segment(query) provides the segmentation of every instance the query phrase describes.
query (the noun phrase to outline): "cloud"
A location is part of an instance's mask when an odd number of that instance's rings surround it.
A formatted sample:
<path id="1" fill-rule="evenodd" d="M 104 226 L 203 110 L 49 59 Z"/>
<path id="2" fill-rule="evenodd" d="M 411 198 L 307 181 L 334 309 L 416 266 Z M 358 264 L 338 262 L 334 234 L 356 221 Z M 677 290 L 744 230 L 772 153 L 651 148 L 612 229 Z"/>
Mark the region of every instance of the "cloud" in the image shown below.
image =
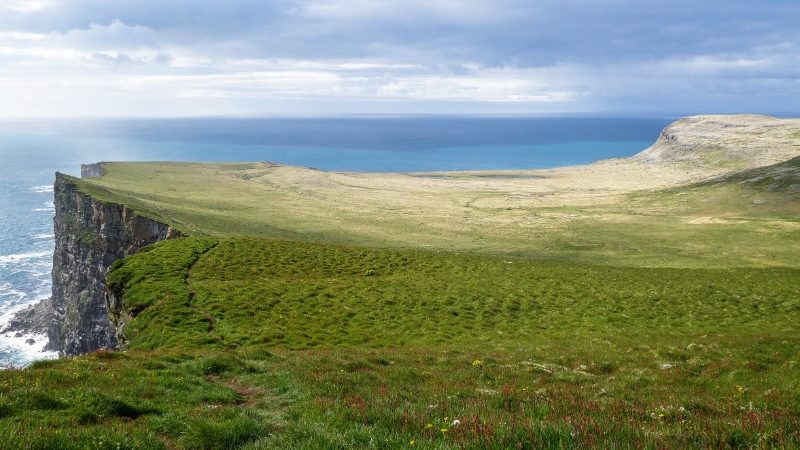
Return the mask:
<path id="1" fill-rule="evenodd" d="M 484 24 L 488 21 L 501 19 L 508 16 L 510 12 L 503 7 L 505 2 L 478 0 L 467 2 L 456 0 L 443 0 L 435 1 L 423 0 L 385 1 L 379 2 L 368 0 L 316 0 L 303 5 L 301 11 L 305 16 L 326 21 L 338 20 L 355 21 L 384 21 L 395 22 L 399 19 L 412 20 L 427 22 L 431 21 L 467 25 Z"/>
<path id="2" fill-rule="evenodd" d="M 28 13 L 41 10 L 52 6 L 52 2 L 49 0 L 4 0 L 0 5 L 0 11 L 4 10 L 13 13 Z"/>
<path id="3" fill-rule="evenodd" d="M 128 25 L 119 19 L 115 19 L 106 25 L 93 23 L 86 29 L 73 29 L 63 34 L 54 34 L 55 38 L 60 41 L 62 45 L 81 48 L 121 49 L 158 48 L 158 41 L 154 32 L 147 27 L 139 25 Z"/>
<path id="4" fill-rule="evenodd" d="M 689 113 L 702 108 L 784 110 L 800 103 L 800 27 L 795 26 L 800 6 L 795 0 L 776 0 L 756 5 L 746 0 L 677 0 L 670 2 L 631 0 L 380 0 L 231 0 L 220 2 L 191 0 L 119 2 L 100 0 L 8 0 L 0 5 L 0 99 L 5 105 L 29 104 L 31 108 L 0 107 L 0 114 L 35 113 L 34 106 L 47 104 L 47 97 L 73 98 L 78 92 L 96 98 L 97 114 L 106 114 L 124 98 L 131 114 L 135 105 L 148 105 L 141 113 L 152 112 L 152 104 L 171 102 L 176 106 L 192 104 L 186 113 L 257 112 L 272 100 L 314 110 L 318 107 L 385 111 L 388 103 L 407 113 L 406 104 L 443 111 L 462 112 L 464 103 L 486 106 L 504 104 L 515 110 L 622 110 L 659 109 Z"/>

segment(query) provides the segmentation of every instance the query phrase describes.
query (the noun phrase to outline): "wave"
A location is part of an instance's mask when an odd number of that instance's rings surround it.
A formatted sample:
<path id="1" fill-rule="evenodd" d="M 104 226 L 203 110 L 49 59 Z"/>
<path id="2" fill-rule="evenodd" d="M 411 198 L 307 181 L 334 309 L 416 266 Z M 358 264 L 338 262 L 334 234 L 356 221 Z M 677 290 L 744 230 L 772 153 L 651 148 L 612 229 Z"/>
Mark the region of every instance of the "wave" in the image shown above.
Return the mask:
<path id="1" fill-rule="evenodd" d="M 32 259 L 44 258 L 52 255 L 52 252 L 48 251 L 41 251 L 39 252 L 34 252 L 17 254 L 5 255 L 0 255 L 0 265 L 4 266 L 11 264 L 16 264 L 20 262 Z"/>
<path id="2" fill-rule="evenodd" d="M 55 235 L 53 234 L 40 234 L 32 236 L 35 239 L 51 239 L 55 237 Z"/>
<path id="3" fill-rule="evenodd" d="M 0 298 L 12 298 L 17 301 L 21 300 L 27 297 L 27 293 L 14 288 L 14 286 L 9 283 L 4 283 L 0 285 Z M 4 304 L 0 304 L 0 307 L 5 306 Z"/>
<path id="4" fill-rule="evenodd" d="M 8 368 L 17 368 L 24 367 L 37 360 L 58 358 L 58 352 L 45 350 L 48 340 L 47 336 L 43 334 L 33 333 L 27 333 L 9 332 L 4 334 L 0 335 L 0 370 Z M 6 323 L 0 323 L 0 330 L 5 327 Z M 0 319 L 1 322 L 5 319 Z"/>
<path id="5" fill-rule="evenodd" d="M 55 206 L 53 202 L 49 201 L 44 203 L 44 207 L 36 208 L 32 209 L 32 211 L 37 212 L 42 212 L 46 211 L 48 212 L 52 212 L 55 210 Z"/>
<path id="6" fill-rule="evenodd" d="M 11 332 L 0 333 L 0 369 L 11 367 L 23 367 L 36 360 L 57 358 L 59 353 L 45 350 L 48 339 L 46 335 L 36 333 L 18 332 Z M 35 304 L 49 297 L 49 292 L 41 292 L 31 295 L 16 289 L 9 283 L 1 283 L 0 288 L 0 297 L 6 297 L 0 305 L 0 330 L 5 330 L 11 320 L 18 311 Z"/>
<path id="7" fill-rule="evenodd" d="M 54 189 L 52 185 L 41 185 L 39 186 L 35 186 L 30 188 L 31 191 L 38 193 L 50 193 L 54 192 Z"/>

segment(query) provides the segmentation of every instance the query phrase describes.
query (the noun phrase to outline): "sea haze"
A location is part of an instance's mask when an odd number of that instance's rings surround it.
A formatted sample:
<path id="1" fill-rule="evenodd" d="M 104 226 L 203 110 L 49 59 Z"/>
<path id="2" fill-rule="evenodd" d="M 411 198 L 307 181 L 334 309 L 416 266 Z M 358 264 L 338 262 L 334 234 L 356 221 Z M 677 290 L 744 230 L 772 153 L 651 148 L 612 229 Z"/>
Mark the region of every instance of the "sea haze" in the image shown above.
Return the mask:
<path id="1" fill-rule="evenodd" d="M 81 163 L 118 160 L 229 161 L 266 161 L 340 171 L 417 171 L 544 168 L 585 163 L 607 158 L 629 156 L 649 146 L 673 118 L 537 117 L 533 118 L 354 118 L 332 119 L 199 119 L 12 121 L 0 122 L 0 292 L 0 330 L 13 312 L 50 295 L 53 242 L 52 227 L 52 183 L 56 170 L 77 175 Z M 0 334 L 0 365 L 23 365 L 34 359 L 55 356 L 41 352 L 45 339 L 41 336 L 18 336 L 14 333 Z"/>

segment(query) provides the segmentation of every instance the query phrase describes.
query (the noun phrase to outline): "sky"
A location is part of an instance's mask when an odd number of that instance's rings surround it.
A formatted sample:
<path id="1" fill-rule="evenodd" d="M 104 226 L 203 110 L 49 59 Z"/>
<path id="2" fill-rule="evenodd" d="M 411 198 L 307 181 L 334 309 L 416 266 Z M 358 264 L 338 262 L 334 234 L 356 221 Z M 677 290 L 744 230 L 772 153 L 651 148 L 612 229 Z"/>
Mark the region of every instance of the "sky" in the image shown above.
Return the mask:
<path id="1" fill-rule="evenodd" d="M 0 5 L 0 117 L 283 116 L 390 115 L 394 114 L 705 113 L 788 113 L 800 111 L 800 0 L 471 0 L 223 0 L 1 0 Z"/>

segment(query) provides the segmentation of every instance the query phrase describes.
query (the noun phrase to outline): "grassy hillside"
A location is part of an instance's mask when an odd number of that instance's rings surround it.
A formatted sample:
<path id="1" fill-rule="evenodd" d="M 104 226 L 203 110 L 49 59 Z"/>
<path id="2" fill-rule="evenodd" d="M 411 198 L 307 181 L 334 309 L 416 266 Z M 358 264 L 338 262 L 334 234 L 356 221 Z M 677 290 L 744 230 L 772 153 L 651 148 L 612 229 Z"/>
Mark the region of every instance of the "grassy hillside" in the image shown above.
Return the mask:
<path id="1" fill-rule="evenodd" d="M 479 173 L 381 174 L 331 173 L 264 163 L 234 164 L 109 163 L 102 178 L 76 180 L 81 190 L 101 200 L 119 203 L 178 228 L 190 237 L 159 243 L 115 264 L 106 279 L 109 290 L 122 298 L 123 311 L 113 311 L 114 318 L 130 318 L 124 329 L 126 352 L 100 352 L 81 358 L 37 363 L 28 369 L 0 371 L 0 448 L 115 449 L 458 448 L 800 448 L 800 205 L 797 157 L 800 122 L 762 117 L 712 117 L 682 119 L 666 130 L 657 144 L 634 158 L 552 170 Z"/>
<path id="2" fill-rule="evenodd" d="M 124 354 L 102 352 L 89 357 L 41 363 L 28 370 L 0 372 L 0 442 L 8 448 L 230 448 L 556 448 L 579 447 L 795 447 L 800 445 L 800 371 L 796 325 L 800 312 L 800 271 L 793 269 L 686 270 L 600 267 L 425 251 L 372 249 L 245 238 L 188 238 L 160 243 L 118 265 L 108 278 L 114 289 L 124 291 L 124 304 L 138 314 L 127 328 L 130 351 Z"/>
<path id="3" fill-rule="evenodd" d="M 733 182 L 700 192 L 674 187 L 666 190 L 610 191 L 590 187 L 570 187 L 580 174 L 565 181 L 559 177 L 540 179 L 432 179 L 393 174 L 349 175 L 262 164 L 226 164 L 118 163 L 106 165 L 108 173 L 103 178 L 80 181 L 82 189 L 98 198 L 128 204 L 136 210 L 169 223 L 192 235 L 219 236 L 235 235 L 377 247 L 428 248 L 488 255 L 508 255 L 543 260 L 637 267 L 800 267 L 800 240 L 794 238 L 800 224 L 800 199 L 787 199 L 778 192 L 766 192 L 768 202 L 755 204 L 753 194 Z M 633 181 L 645 183 L 649 176 L 640 173 Z"/>
<path id="4" fill-rule="evenodd" d="M 764 167 L 746 170 L 723 176 L 700 184 L 702 186 L 736 185 L 744 189 L 766 194 L 771 193 L 781 195 L 788 201 L 800 199 L 800 157 L 796 157 L 787 161 Z"/>

